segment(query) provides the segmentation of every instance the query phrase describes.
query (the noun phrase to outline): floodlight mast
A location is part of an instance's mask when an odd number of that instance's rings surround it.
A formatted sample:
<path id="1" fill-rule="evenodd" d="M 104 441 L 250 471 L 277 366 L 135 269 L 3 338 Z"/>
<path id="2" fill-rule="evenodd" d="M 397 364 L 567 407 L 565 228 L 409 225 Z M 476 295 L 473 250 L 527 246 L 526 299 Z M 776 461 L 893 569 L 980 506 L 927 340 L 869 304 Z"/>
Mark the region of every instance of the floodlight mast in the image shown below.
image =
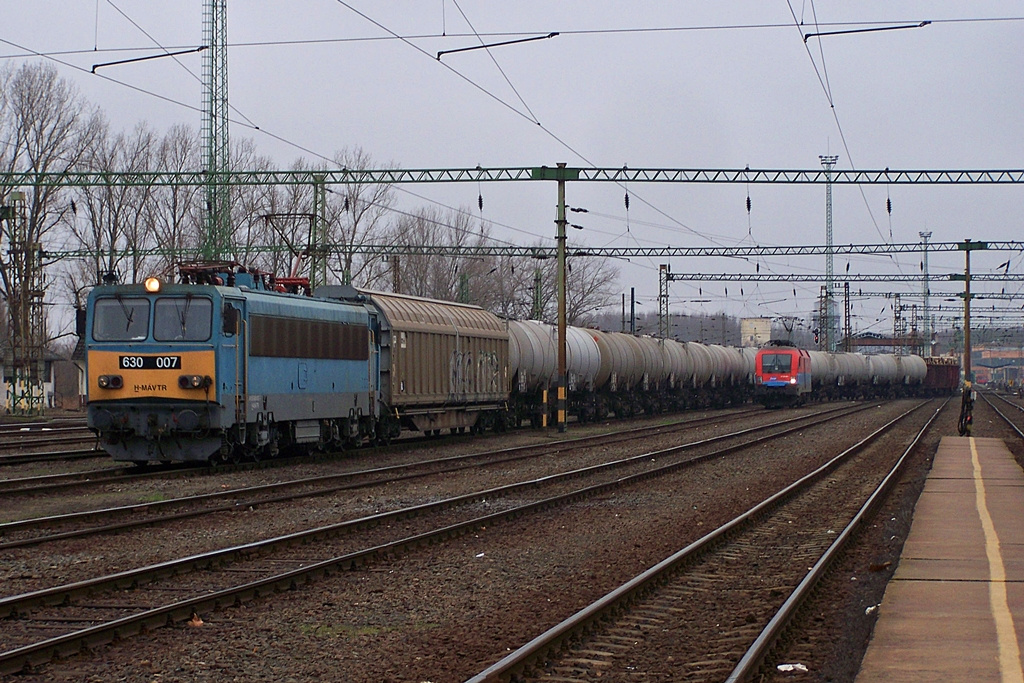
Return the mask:
<path id="1" fill-rule="evenodd" d="M 205 98 L 202 131 L 203 140 L 206 195 L 206 233 L 202 248 L 202 257 L 211 260 L 221 260 L 230 249 L 231 235 L 229 181 L 231 166 L 230 161 L 227 76 L 227 0 L 204 0 L 204 41 L 209 48 L 204 53 L 204 78 L 203 83 Z"/>

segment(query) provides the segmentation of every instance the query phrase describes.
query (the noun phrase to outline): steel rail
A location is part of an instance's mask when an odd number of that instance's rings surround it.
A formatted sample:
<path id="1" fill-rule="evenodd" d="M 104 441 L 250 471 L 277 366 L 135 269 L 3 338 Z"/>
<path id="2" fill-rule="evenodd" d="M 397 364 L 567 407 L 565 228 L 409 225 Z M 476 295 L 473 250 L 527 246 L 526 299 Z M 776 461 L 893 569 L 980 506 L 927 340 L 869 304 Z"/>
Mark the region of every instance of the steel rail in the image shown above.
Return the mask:
<path id="1" fill-rule="evenodd" d="M 96 449 L 81 449 L 83 450 L 61 451 L 57 451 L 45 453 L 40 453 L 0 456 L 0 467 L 4 466 L 56 461 L 63 460 L 75 460 L 95 458 L 107 456 L 106 452 Z"/>
<path id="2" fill-rule="evenodd" d="M 920 430 L 898 459 L 884 479 L 869 496 L 867 500 L 794 590 L 742 657 L 725 682 L 734 683 L 752 680 L 779 639 L 818 584 L 824 577 L 829 567 L 842 553 L 856 533 L 884 501 L 902 474 L 909 456 L 950 400 L 947 398 Z"/>
<path id="3" fill-rule="evenodd" d="M 241 585 L 188 599 L 0 653 L 0 673 L 15 673 L 50 661 L 56 656 L 61 656 L 184 619 L 202 611 L 235 604 L 268 591 L 291 588 L 332 571 L 360 566 L 377 557 L 390 557 L 402 551 L 462 535 L 480 528 L 581 500 L 702 463 L 812 426 L 824 424 L 849 414 L 871 408 L 868 404 L 838 415 L 832 414 L 810 424 L 794 425 L 777 432 L 687 459 L 450 525 L 442 528 L 313 563 L 308 566 Z M 224 549 L 208 552 L 102 577 L 0 599 L 0 615 L 17 616 L 36 606 L 72 604 L 75 597 L 118 587 L 136 587 L 147 581 L 227 563 L 240 556 L 252 556 L 271 547 L 282 547 L 332 536 L 344 531 L 371 526 L 425 512 L 441 510 L 501 494 L 512 493 L 618 466 L 625 462 L 643 462 L 693 446 L 688 444 L 631 457 L 623 460 L 473 493 Z M 708 442 L 723 440 L 727 435 L 702 440 Z M 806 420 L 812 415 L 783 422 Z M 752 430 L 740 430 L 736 436 Z"/>
<path id="4" fill-rule="evenodd" d="M 928 403 L 923 402 L 882 426 L 821 466 L 733 519 L 650 568 L 530 641 L 500 660 L 469 679 L 465 683 L 492 683 L 509 680 L 523 672 L 539 660 L 557 652 L 566 642 L 579 637 L 601 620 L 620 609 L 624 609 L 634 600 L 648 593 L 696 556 L 737 530 L 747 525 L 763 514 L 779 506 L 805 487 L 833 471 L 838 465 L 868 445 L 890 429 L 897 423 Z"/>
<path id="5" fill-rule="evenodd" d="M 681 429 L 688 429 L 705 422 L 722 421 L 723 415 L 631 429 L 619 432 L 557 441 L 543 444 L 531 444 L 495 450 L 407 463 L 351 472 L 318 476 L 164 500 L 54 515 L 0 523 L 0 536 L 32 528 L 122 516 L 131 516 L 128 521 L 0 542 L 0 550 L 34 546 L 56 541 L 149 526 L 222 512 L 252 508 L 277 503 L 459 471 L 480 466 L 479 459 L 488 458 L 486 465 L 492 466 L 584 447 L 593 442 L 604 444 L 628 441 L 645 432 L 670 434 Z M 220 505 L 148 518 L 139 518 L 139 513 L 264 492 L 339 481 L 343 482 L 313 490 L 260 498 L 243 499 Z M 807 419 L 849 409 L 842 407 L 797 417 L 792 420 Z M 350 481 L 360 477 L 398 473 L 407 472 L 389 478 L 364 481 Z M 749 410 L 731 414 L 727 417 L 745 417 L 763 411 Z M 413 470 L 438 466 L 442 468 L 419 472 Z M 101 480 L 106 483 L 117 479 Z"/>
<path id="6" fill-rule="evenodd" d="M 1024 441 L 1024 431 L 996 406 L 992 403 L 987 394 L 989 392 L 977 392 L 977 395 L 981 397 L 990 408 Z M 1015 408 L 1020 412 L 1024 412 L 1024 408 L 995 393 L 995 395 L 1007 404 Z"/>
<path id="7" fill-rule="evenodd" d="M 86 428 L 86 420 L 83 418 L 60 418 L 49 421 L 23 422 L 6 422 L 0 423 L 0 433 L 15 432 L 25 430 L 25 429 L 38 431 L 52 429 L 81 428 Z"/>
<path id="8" fill-rule="evenodd" d="M 0 479 L 0 492 L 12 495 L 28 493 L 37 494 L 46 491 L 64 490 L 82 486 L 163 476 L 209 476 L 240 471 L 280 467 L 296 464 L 325 462 L 350 457 L 350 451 L 339 452 L 265 460 L 227 465 L 219 465 L 215 468 L 209 468 L 204 464 L 197 465 L 181 464 L 160 465 L 144 468 L 132 467 L 117 469 L 95 470 L 84 473 L 68 473 L 16 479 Z M 410 444 L 427 443 L 437 443 L 431 439 L 403 441 L 392 446 L 399 449 Z M 685 420 L 670 424 L 686 424 L 722 418 L 720 416 Z M 91 479 L 85 475 L 105 472 L 110 475 L 103 479 Z M 635 428 L 641 430 L 653 428 L 648 426 Z M 38 481 L 34 486 L 33 479 Z M 8 484 L 16 484 L 15 488 Z"/>

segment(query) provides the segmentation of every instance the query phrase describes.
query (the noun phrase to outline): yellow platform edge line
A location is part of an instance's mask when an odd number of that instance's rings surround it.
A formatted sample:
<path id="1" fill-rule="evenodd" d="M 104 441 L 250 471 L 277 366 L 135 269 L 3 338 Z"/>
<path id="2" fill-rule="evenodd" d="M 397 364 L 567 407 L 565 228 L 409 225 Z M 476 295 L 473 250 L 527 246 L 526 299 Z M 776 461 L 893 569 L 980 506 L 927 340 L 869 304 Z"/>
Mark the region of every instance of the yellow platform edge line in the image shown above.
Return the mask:
<path id="1" fill-rule="evenodd" d="M 981 475 L 981 466 L 975 438 L 969 437 L 976 494 L 976 505 L 982 525 L 990 573 L 989 592 L 991 611 L 996 624 L 1001 680 L 1005 683 L 1024 683 L 1024 669 L 1021 664 L 1020 653 L 1013 617 L 1008 606 L 1005 569 L 1001 554 L 998 536 L 988 509 L 984 482 Z"/>

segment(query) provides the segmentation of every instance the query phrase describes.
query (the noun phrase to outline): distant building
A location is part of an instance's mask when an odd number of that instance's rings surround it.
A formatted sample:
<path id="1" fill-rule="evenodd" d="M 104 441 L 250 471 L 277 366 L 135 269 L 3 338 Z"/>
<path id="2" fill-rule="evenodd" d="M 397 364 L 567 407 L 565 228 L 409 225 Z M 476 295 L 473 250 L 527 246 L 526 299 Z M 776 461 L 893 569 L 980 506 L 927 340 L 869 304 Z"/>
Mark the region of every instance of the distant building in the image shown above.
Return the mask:
<path id="1" fill-rule="evenodd" d="M 760 347 L 766 345 L 771 339 L 771 318 L 758 317 L 760 318 L 744 318 L 740 319 L 741 346 L 746 347 Z"/>

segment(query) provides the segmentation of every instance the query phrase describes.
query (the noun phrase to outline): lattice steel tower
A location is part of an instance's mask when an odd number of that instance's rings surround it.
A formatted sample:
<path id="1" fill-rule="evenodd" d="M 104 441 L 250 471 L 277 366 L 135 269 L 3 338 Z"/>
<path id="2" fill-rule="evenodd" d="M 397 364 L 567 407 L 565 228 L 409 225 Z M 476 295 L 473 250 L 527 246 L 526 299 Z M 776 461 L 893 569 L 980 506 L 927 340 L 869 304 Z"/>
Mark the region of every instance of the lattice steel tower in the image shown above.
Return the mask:
<path id="1" fill-rule="evenodd" d="M 929 266 L 928 263 L 928 246 L 929 240 L 932 235 L 932 231 L 923 231 L 918 233 L 922 239 L 924 244 L 922 265 L 923 279 L 923 307 L 924 321 L 922 335 L 924 339 L 925 355 L 932 356 L 932 349 L 931 345 L 932 337 L 932 331 L 930 301 Z"/>
<path id="2" fill-rule="evenodd" d="M 204 56 L 204 113 L 202 129 L 204 148 L 204 166 L 207 174 L 206 197 L 206 232 L 202 247 L 202 254 L 205 259 L 217 260 L 222 259 L 228 250 L 231 232 L 229 185 L 225 182 L 231 169 L 228 127 L 227 9 L 225 0 L 204 0 L 204 40 L 207 47 Z"/>
<path id="3" fill-rule="evenodd" d="M 825 321 L 819 321 L 825 340 L 825 348 L 832 353 L 837 350 L 837 339 L 834 282 L 834 263 L 832 207 L 832 188 L 831 173 L 838 159 L 836 155 L 820 155 L 819 158 L 826 174 L 826 276 L 824 309 Z"/>
<path id="4" fill-rule="evenodd" d="M 0 219 L 8 223 L 6 231 L 11 241 L 7 254 L 11 283 L 6 302 L 9 309 L 11 353 L 5 360 L 4 371 L 7 382 L 6 406 L 14 414 L 32 415 L 41 414 L 45 405 L 44 387 L 46 330 L 44 306 L 45 284 L 42 260 L 42 246 L 31 229 L 26 211 L 26 194 L 18 191 L 9 193 L 7 205 L 0 207 Z"/>

